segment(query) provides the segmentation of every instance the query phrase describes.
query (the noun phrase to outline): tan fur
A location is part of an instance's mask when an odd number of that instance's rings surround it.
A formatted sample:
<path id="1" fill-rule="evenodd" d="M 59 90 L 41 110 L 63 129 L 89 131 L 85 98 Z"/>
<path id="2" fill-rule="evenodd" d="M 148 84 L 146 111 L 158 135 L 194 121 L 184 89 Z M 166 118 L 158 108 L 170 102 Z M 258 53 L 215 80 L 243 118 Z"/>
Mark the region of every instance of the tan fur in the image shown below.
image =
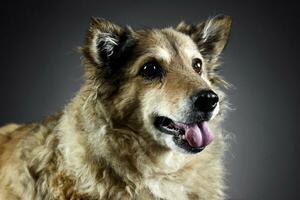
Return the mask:
<path id="1" fill-rule="evenodd" d="M 198 44 L 193 34 L 187 32 L 190 28 L 187 24 L 181 23 L 177 29 L 172 28 L 134 31 L 130 29 L 133 39 L 140 41 L 135 48 L 134 57 L 127 63 L 121 79 L 117 79 L 121 84 L 117 86 L 105 80 L 101 66 L 103 61 L 99 58 L 93 43 L 98 35 L 108 32 L 121 33 L 123 29 L 104 20 L 94 20 L 89 29 L 85 45 L 81 50 L 83 54 L 83 63 L 86 69 L 86 81 L 75 97 L 66 107 L 63 112 L 52 116 L 40 123 L 21 125 L 11 124 L 0 128 L 0 199 L 40 199 L 59 200 L 70 199 L 74 200 L 95 199 L 206 199 L 224 199 L 224 170 L 222 162 L 222 156 L 225 148 L 224 139 L 219 127 L 222 117 L 221 113 L 210 122 L 210 127 L 215 134 L 215 139 L 203 152 L 196 154 L 184 154 L 173 149 L 166 143 L 165 136 L 153 133 L 149 116 L 150 112 L 157 110 L 178 119 L 185 108 L 185 97 L 191 95 L 195 89 L 206 89 L 211 88 L 218 92 L 222 100 L 220 106 L 222 112 L 226 106 L 224 96 L 219 87 L 225 83 L 213 70 L 218 65 L 217 58 L 225 45 L 218 42 L 216 56 L 212 59 L 207 58 L 201 52 Z M 137 76 L 140 66 L 150 59 L 154 58 L 167 68 L 168 72 L 164 81 L 145 82 L 142 77 Z M 205 72 L 201 79 L 191 66 L 191 57 L 199 57 L 204 59 Z M 218 26 L 230 23 L 230 18 L 226 17 L 219 22 Z M 203 28 L 203 22 L 199 26 Z"/>

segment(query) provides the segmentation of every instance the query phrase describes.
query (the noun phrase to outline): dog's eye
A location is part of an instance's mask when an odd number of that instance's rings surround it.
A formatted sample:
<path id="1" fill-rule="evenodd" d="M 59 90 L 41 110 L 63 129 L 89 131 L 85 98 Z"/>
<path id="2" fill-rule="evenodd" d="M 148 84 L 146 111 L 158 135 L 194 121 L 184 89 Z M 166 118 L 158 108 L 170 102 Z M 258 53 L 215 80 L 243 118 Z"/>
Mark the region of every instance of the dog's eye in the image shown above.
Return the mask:
<path id="1" fill-rule="evenodd" d="M 197 58 L 195 58 L 194 60 L 193 58 L 192 65 L 195 71 L 199 74 L 203 73 L 202 72 L 202 63 L 201 59 Z"/>
<path id="2" fill-rule="evenodd" d="M 156 78 L 158 77 L 162 78 L 161 77 L 163 73 L 162 74 L 162 69 L 158 63 L 154 61 L 150 61 L 152 62 L 149 62 L 143 65 L 140 70 L 139 73 L 142 76 L 146 79 L 151 80 Z"/>

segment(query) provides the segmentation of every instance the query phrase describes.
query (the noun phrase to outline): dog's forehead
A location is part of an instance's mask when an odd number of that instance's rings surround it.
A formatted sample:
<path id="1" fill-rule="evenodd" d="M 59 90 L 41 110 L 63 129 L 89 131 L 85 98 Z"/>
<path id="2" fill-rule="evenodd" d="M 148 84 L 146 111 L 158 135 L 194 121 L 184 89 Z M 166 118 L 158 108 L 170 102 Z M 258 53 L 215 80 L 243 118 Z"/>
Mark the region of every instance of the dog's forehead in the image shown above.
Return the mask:
<path id="1" fill-rule="evenodd" d="M 191 57 L 195 56 L 199 54 L 200 54 L 196 45 L 192 39 L 190 37 L 171 28 L 167 28 L 162 30 L 162 33 L 165 34 L 167 41 L 172 48 L 171 49 L 172 51 L 176 53 L 180 53 L 186 56 Z"/>
<path id="2" fill-rule="evenodd" d="M 171 60 L 179 55 L 182 57 L 190 59 L 190 58 L 201 57 L 200 53 L 196 45 L 190 37 L 171 28 L 166 28 L 164 29 L 156 30 L 152 30 L 145 33 L 140 36 L 140 41 L 145 51 L 150 54 L 154 56 L 167 62 L 171 62 Z"/>

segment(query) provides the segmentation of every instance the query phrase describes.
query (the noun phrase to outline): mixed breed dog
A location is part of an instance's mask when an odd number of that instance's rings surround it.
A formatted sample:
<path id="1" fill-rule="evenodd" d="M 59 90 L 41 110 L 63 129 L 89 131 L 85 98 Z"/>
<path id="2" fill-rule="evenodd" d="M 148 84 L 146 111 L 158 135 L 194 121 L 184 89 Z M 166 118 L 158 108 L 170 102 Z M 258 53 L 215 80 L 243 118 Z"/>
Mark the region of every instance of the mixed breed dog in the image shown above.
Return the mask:
<path id="1" fill-rule="evenodd" d="M 230 33 L 231 21 L 229 16 L 219 15 L 197 24 L 189 24 L 182 22 L 176 27 L 135 30 L 130 27 L 122 27 L 103 19 L 93 18 L 90 23 L 84 44 L 80 49 L 85 70 L 85 80 L 79 91 L 62 112 L 48 117 L 40 123 L 22 124 L 9 124 L 0 128 L 0 200 L 34 199 L 58 200 L 135 199 L 139 200 L 156 199 L 198 199 L 213 200 L 226 198 L 224 176 L 223 156 L 226 143 L 220 127 L 220 123 L 226 110 L 226 99 L 222 89 L 228 85 L 217 72 L 219 56 L 226 45 Z"/>

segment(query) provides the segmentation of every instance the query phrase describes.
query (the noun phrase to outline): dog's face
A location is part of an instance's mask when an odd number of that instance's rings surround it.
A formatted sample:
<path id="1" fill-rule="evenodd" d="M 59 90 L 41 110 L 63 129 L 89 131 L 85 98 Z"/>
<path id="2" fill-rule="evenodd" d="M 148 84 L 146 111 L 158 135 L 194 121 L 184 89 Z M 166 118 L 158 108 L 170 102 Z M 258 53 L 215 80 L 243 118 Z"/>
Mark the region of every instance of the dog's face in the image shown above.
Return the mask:
<path id="1" fill-rule="evenodd" d="M 101 19 L 94 19 L 91 24 L 86 41 L 86 46 L 82 48 L 86 68 L 87 80 L 96 90 L 90 90 L 97 93 L 98 100 L 105 108 L 109 116 L 116 126 L 128 128 L 144 138 L 150 137 L 159 144 L 171 149 L 183 152 L 197 153 L 204 149 L 213 139 L 214 135 L 209 128 L 209 121 L 218 115 L 222 102 L 223 95 L 219 89 L 225 82 L 215 73 L 216 69 L 218 58 L 225 46 L 229 36 L 231 20 L 226 16 L 219 16 L 193 26 L 181 22 L 176 28 L 154 29 L 139 30 L 135 31 L 130 28 L 123 28 Z"/>

